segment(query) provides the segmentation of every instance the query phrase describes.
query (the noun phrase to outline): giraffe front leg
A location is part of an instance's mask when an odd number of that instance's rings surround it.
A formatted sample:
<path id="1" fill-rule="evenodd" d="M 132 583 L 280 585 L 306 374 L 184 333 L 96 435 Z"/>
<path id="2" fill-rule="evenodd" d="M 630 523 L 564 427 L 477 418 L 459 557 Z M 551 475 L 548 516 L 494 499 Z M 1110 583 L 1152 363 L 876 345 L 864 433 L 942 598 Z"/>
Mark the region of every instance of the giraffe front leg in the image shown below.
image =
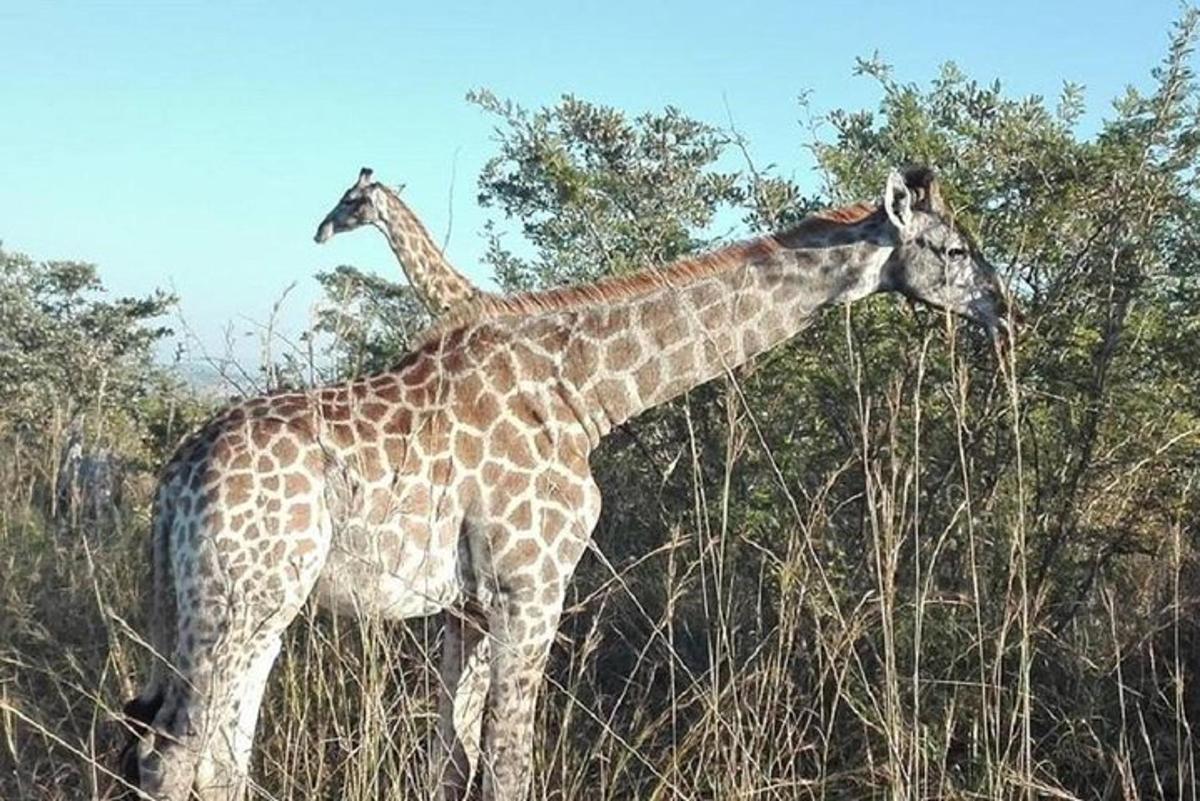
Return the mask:
<path id="1" fill-rule="evenodd" d="M 536 704 L 547 658 L 562 607 L 561 598 L 549 604 L 537 599 L 499 598 L 489 622 L 494 634 L 491 643 L 490 668 L 491 688 L 484 717 L 483 741 L 483 796 L 486 801 L 523 801 L 529 789 Z"/>
<path id="2" fill-rule="evenodd" d="M 510 510 L 507 520 L 485 529 L 486 535 L 473 540 L 471 554 L 480 587 L 486 591 L 491 685 L 485 708 L 481 765 L 484 801 L 524 801 L 529 791 L 536 705 L 549 652 L 556 633 L 564 603 L 566 587 L 600 514 L 600 494 L 583 463 L 566 465 L 577 477 L 574 483 L 563 470 L 553 468 L 531 483 L 539 494 L 531 505 L 499 495 L 491 505 Z M 514 527 L 511 522 L 524 518 L 534 524 L 530 528 Z"/>
<path id="3" fill-rule="evenodd" d="M 439 723 L 432 752 L 434 779 L 443 801 L 459 801 L 467 796 L 479 761 L 483 712 L 490 682 L 489 661 L 489 645 L 482 620 L 472 619 L 464 612 L 460 614 L 448 613 L 443 648 L 439 697 Z"/>

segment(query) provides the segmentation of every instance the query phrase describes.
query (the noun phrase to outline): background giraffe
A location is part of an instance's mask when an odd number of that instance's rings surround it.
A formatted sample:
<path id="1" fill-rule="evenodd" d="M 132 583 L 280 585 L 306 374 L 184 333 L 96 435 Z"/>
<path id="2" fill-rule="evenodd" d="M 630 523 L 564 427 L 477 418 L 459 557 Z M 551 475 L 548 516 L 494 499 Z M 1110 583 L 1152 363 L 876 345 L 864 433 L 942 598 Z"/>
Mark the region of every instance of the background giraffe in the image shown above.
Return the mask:
<path id="1" fill-rule="evenodd" d="M 1005 331 L 1002 296 L 992 270 L 948 219 L 929 172 L 889 175 L 881 207 L 863 204 L 809 219 L 789 231 L 653 270 L 575 290 L 578 303 L 568 306 L 568 290 L 478 301 L 462 313 L 473 321 L 443 323 L 393 371 L 325 389 L 249 400 L 216 417 L 183 444 L 165 470 L 157 496 L 153 537 L 156 643 L 173 657 L 175 672 L 160 671 L 130 711 L 154 719 L 136 754 L 143 787 L 156 798 L 182 801 L 192 788 L 204 799 L 233 799 L 242 794 L 262 691 L 283 631 L 309 596 L 331 610 L 399 618 L 455 609 L 443 659 L 441 783 L 444 798 L 464 797 L 477 759 L 475 720 L 455 711 L 484 705 L 473 670 L 492 678 L 482 717 L 482 788 L 486 799 L 522 799 L 528 788 L 532 726 L 538 689 L 569 579 L 600 514 L 600 493 L 589 471 L 588 456 L 612 427 L 719 374 L 797 333 L 821 307 L 893 290 L 968 317 L 998 336 Z M 477 609 L 487 634 L 464 621 Z M 492 645 L 485 670 L 478 657 L 483 641 Z"/>
<path id="2" fill-rule="evenodd" d="M 428 310 L 435 316 L 461 303 L 482 297 L 485 293 L 449 263 L 420 220 L 403 201 L 397 192 L 373 180 L 373 170 L 363 167 L 354 185 L 348 189 L 319 225 L 314 240 L 322 244 L 336 234 L 355 229 L 365 224 L 371 224 L 383 233 L 407 278 Z"/>

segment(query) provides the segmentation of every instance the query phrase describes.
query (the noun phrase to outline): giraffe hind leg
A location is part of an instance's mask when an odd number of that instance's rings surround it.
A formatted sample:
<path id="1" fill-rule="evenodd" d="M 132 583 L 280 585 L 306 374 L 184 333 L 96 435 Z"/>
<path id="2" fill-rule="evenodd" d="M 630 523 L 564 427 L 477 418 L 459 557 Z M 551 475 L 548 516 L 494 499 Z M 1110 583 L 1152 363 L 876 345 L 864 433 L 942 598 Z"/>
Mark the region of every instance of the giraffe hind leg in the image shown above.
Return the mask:
<path id="1" fill-rule="evenodd" d="M 196 548 L 195 565 L 184 565 L 176 595 L 179 600 L 175 654 L 175 671 L 168 676 L 163 702 L 155 717 L 153 736 L 143 739 L 138 752 L 140 788 L 160 801 L 184 801 L 194 796 L 202 801 L 238 801 L 245 796 L 254 731 L 268 675 L 280 649 L 282 635 L 310 594 L 328 551 L 328 536 L 312 535 L 319 548 L 300 557 L 242 572 L 235 580 L 210 540 Z M 203 560 L 211 560 L 202 570 Z"/>
<path id="2" fill-rule="evenodd" d="M 246 657 L 238 662 L 238 667 L 231 675 L 222 692 L 213 699 L 208 735 L 196 769 L 195 793 L 205 801 L 238 801 L 244 797 L 250 782 L 249 769 L 255 730 L 268 676 L 280 649 L 282 637 L 278 634 L 270 639 L 259 641 L 245 651 Z"/>
<path id="3" fill-rule="evenodd" d="M 188 667 L 172 677 L 154 721 L 153 737 L 143 739 L 138 751 L 138 787 L 161 801 L 184 801 L 193 797 L 206 801 L 239 801 L 245 794 L 255 729 L 268 675 L 280 650 L 282 632 L 299 608 L 286 615 L 274 614 L 252 626 L 239 625 L 214 642 L 202 644 L 177 661 Z"/>
<path id="4" fill-rule="evenodd" d="M 194 797 L 207 801 L 237 801 L 244 797 L 249 781 L 249 768 L 253 739 L 267 678 L 281 647 L 281 630 L 242 644 L 241 657 L 231 658 L 225 648 L 210 657 L 197 655 L 197 668 L 172 679 L 165 693 L 160 693 L 149 703 L 137 699 L 127 707 L 132 718 L 142 721 L 153 710 L 154 734 L 142 737 L 140 747 L 128 748 L 123 760 L 127 781 L 162 801 L 182 801 Z"/>

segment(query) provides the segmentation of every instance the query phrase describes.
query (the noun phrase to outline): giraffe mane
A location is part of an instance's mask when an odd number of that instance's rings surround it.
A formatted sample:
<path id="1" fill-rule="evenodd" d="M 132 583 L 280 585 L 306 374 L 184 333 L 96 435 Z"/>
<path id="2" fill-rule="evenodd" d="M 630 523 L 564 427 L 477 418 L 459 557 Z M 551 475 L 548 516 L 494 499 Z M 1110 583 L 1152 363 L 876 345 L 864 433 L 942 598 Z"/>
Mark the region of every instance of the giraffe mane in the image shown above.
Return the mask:
<path id="1" fill-rule="evenodd" d="M 861 222 L 868 218 L 878 210 L 878 205 L 870 202 L 859 202 L 848 205 L 819 211 L 802 220 L 791 228 L 779 235 L 782 240 L 797 234 L 809 234 L 821 229 L 854 224 Z"/>
<path id="2" fill-rule="evenodd" d="M 420 335 L 414 344 L 418 347 L 443 333 L 467 324 L 505 317 L 522 317 L 630 300 L 663 288 L 685 286 L 707 277 L 719 274 L 737 264 L 769 257 L 781 251 L 797 234 L 809 234 L 818 228 L 854 225 L 870 217 L 879 208 L 874 204 L 862 202 L 818 212 L 783 231 L 735 243 L 703 254 L 685 257 L 664 266 L 652 266 L 624 275 L 606 277 L 590 283 L 503 295 L 485 294 L 454 306 Z"/>

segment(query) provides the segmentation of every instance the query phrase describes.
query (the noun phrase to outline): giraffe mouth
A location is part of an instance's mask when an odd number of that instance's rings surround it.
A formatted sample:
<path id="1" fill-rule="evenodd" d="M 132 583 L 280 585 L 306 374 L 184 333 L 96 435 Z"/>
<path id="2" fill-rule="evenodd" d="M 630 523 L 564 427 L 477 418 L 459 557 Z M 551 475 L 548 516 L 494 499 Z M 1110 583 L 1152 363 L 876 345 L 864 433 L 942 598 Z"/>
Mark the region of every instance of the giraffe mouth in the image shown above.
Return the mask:
<path id="1" fill-rule="evenodd" d="M 332 221 L 326 220 L 321 223 L 314 237 L 314 241 L 318 244 L 322 244 L 330 239 L 334 233 L 334 227 Z"/>

